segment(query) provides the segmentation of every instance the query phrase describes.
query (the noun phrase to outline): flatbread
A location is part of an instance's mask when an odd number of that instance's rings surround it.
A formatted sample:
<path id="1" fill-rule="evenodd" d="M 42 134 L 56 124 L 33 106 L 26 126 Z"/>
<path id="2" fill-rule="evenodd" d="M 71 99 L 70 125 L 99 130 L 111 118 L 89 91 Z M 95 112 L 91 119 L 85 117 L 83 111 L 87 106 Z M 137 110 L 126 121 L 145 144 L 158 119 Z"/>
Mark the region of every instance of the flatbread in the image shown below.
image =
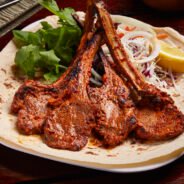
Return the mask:
<path id="1" fill-rule="evenodd" d="M 10 41 L 0 54 L 0 118 L 0 142 L 3 144 L 13 148 L 19 150 L 43 157 L 68 163 L 90 167 L 101 168 L 132 168 L 164 162 L 180 156 L 184 153 L 184 133 L 176 138 L 168 141 L 153 143 L 154 144 L 137 142 L 135 143 L 129 139 L 122 144 L 113 149 L 105 149 L 96 147 L 89 142 L 87 146 L 80 151 L 76 152 L 54 149 L 47 146 L 42 140 L 41 136 L 36 135 L 26 136 L 19 133 L 16 128 L 16 123 L 17 117 L 9 113 L 11 103 L 14 95 L 21 83 L 15 79 L 11 68 L 14 63 L 14 59 L 16 51 L 16 48 L 12 40 Z M 174 40 L 175 38 L 184 49 L 184 37 L 174 30 L 170 28 L 157 28 L 132 18 L 116 15 L 111 16 L 115 22 L 122 23 L 129 25 L 135 25 L 140 27 L 144 30 L 146 29 L 151 31 L 161 32 L 166 31 Z M 184 97 L 171 94 L 180 110 L 184 113 Z M 57 26 L 57 19 L 55 16 L 51 16 L 44 19 L 54 26 Z M 27 30 L 34 31 L 40 27 L 39 22 L 27 27 Z M 178 82 L 184 92 L 184 77 L 182 77 Z"/>

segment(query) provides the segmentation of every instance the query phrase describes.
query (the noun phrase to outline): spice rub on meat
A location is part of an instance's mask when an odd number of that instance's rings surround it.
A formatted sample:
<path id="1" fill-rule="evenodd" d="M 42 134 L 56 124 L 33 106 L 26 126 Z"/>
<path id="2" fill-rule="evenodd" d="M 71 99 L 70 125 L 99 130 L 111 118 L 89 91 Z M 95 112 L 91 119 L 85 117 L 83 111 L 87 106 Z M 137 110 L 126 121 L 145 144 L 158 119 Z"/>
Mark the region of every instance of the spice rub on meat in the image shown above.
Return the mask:
<path id="1" fill-rule="evenodd" d="M 134 105 L 130 97 L 130 91 L 124 83 L 122 79 L 118 76 L 116 74 L 111 68 L 102 50 L 99 54 L 104 66 L 105 73 L 103 77 L 103 85 L 100 87 L 88 87 L 88 91 L 90 99 L 93 103 L 98 105 L 101 110 L 98 114 L 99 117 L 95 126 L 94 130 L 97 135 L 101 139 L 102 143 L 105 147 L 114 147 L 122 143 L 128 136 L 131 131 L 132 131 L 136 124 L 136 120 L 134 112 Z"/>
<path id="2" fill-rule="evenodd" d="M 101 34 L 95 34 L 93 38 L 88 43 L 86 49 L 83 53 L 80 58 L 78 58 L 73 62 L 71 72 L 65 78 L 69 78 L 68 82 L 65 87 L 65 90 L 61 91 L 61 96 L 50 104 L 51 108 L 50 108 L 46 122 L 44 128 L 44 132 L 45 142 L 51 147 L 63 149 L 67 149 L 76 151 L 81 149 L 87 144 L 88 138 L 91 134 L 91 129 L 95 126 L 97 110 L 96 106 L 91 103 L 88 96 L 87 92 L 87 88 L 89 81 L 90 77 L 90 73 L 93 59 L 97 52 L 101 42 Z"/>
<path id="3" fill-rule="evenodd" d="M 11 107 L 11 111 L 18 114 L 17 125 L 20 132 L 27 135 L 36 134 L 43 134 L 44 142 L 50 147 L 75 151 L 81 150 L 87 143 L 93 131 L 97 139 L 106 147 L 114 147 L 120 144 L 129 136 L 130 132 L 135 132 L 137 138 L 154 141 L 170 139 L 179 135 L 184 131 L 184 115 L 178 110 L 170 96 L 153 85 L 146 83 L 142 75 L 127 58 L 125 51 L 118 37 L 109 13 L 105 10 L 101 1 L 87 0 L 88 5 L 84 27 L 84 32 L 79 45 L 76 55 L 65 73 L 54 83 L 50 85 L 44 85 L 32 80 L 28 80 L 19 88 L 14 97 Z M 105 73 L 102 77 L 104 83 L 99 87 L 89 86 L 91 74 L 92 62 L 97 54 L 103 64 Z M 112 57 L 114 61 L 110 62 L 103 53 L 100 47 L 104 42 L 108 46 Z M 97 12 L 97 20 L 94 21 L 94 13 Z"/>
<path id="4" fill-rule="evenodd" d="M 53 85 L 42 85 L 41 83 L 31 80 L 29 80 L 24 83 L 18 90 L 14 96 L 14 98 L 11 107 L 11 112 L 16 113 L 18 114 L 17 123 L 18 130 L 22 133 L 27 135 L 36 134 L 41 134 L 43 131 L 43 125 L 45 121 L 47 114 L 48 107 L 47 106 L 48 100 L 51 98 L 57 97 L 59 92 L 59 88 L 57 86 Z"/>
<path id="5" fill-rule="evenodd" d="M 127 78 L 127 84 L 134 94 L 134 99 L 136 102 L 136 112 L 137 124 L 135 130 L 137 137 L 143 139 L 152 141 L 169 139 L 177 136 L 181 134 L 184 130 L 184 116 L 181 111 L 179 111 L 171 97 L 166 93 L 159 90 L 156 86 L 146 83 L 142 75 L 133 65 L 129 60 L 117 35 L 111 18 L 108 12 L 103 8 L 103 3 L 101 2 L 95 3 L 100 21 L 105 33 L 106 41 L 112 56 L 114 60 L 114 67 L 117 73 L 122 79 Z"/>
<path id="6" fill-rule="evenodd" d="M 23 134 L 29 135 L 34 134 L 43 134 L 43 127 L 45 123 L 47 117 L 48 107 L 48 101 L 51 101 L 61 95 L 64 88 L 65 89 L 66 85 L 70 79 L 70 77 L 66 77 L 71 71 L 71 70 L 75 71 L 71 65 L 66 72 L 62 75 L 60 77 L 56 82 L 50 85 L 45 85 L 33 80 L 29 80 L 22 84 L 16 92 L 11 106 L 11 112 L 18 114 L 17 123 L 17 127 L 19 131 Z M 88 34 L 92 36 L 93 20 L 92 16 L 93 12 L 93 8 L 92 3 L 88 0 L 88 8 L 87 8 L 85 24 L 84 29 L 84 33 L 82 37 L 75 57 L 72 62 L 74 62 L 80 58 L 82 54 L 86 47 L 87 40 L 89 39 Z M 77 71 L 77 66 L 76 69 Z"/>

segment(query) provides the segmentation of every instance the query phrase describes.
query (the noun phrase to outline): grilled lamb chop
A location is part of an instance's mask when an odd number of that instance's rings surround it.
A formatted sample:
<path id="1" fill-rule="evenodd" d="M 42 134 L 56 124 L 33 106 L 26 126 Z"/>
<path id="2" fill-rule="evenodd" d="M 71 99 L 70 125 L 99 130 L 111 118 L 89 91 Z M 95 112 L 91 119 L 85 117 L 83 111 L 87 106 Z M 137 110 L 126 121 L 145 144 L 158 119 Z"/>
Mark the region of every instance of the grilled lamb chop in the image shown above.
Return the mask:
<path id="1" fill-rule="evenodd" d="M 39 134 L 43 133 L 43 126 L 45 122 L 45 120 L 47 116 L 48 107 L 47 106 L 49 100 L 55 98 L 57 98 L 60 93 L 61 90 L 64 89 L 68 79 L 66 77 L 73 67 L 69 67 L 69 68 L 54 84 L 50 85 L 44 85 L 38 82 L 31 80 L 26 81 L 22 86 L 21 85 L 15 94 L 11 107 L 11 112 L 18 114 L 17 123 L 18 130 L 22 133 L 28 135 L 35 134 Z M 77 53 L 76 57 L 73 60 L 74 63 L 82 54 L 85 49 L 87 41 L 88 40 L 92 37 L 93 33 L 92 34 L 93 20 L 93 7 L 91 1 L 91 0 L 87 2 L 88 7 L 87 5 L 86 20 L 84 26 L 84 33 L 81 40 Z"/>
<path id="2" fill-rule="evenodd" d="M 112 20 L 109 14 L 103 7 L 101 1 L 95 4 L 101 24 L 104 30 L 108 46 L 115 63 L 114 62 L 116 72 L 120 77 L 127 79 L 127 84 L 133 92 L 136 97 L 137 105 L 136 119 L 137 117 L 137 126 L 135 131 L 138 137 L 142 139 L 151 140 L 163 140 L 172 138 L 177 136 L 184 131 L 184 116 L 178 109 L 174 104 L 174 102 L 170 96 L 166 93 L 160 90 L 153 85 L 146 83 L 142 75 L 133 65 L 128 59 L 121 43 L 117 35 L 113 25 Z"/>
<path id="3" fill-rule="evenodd" d="M 127 137 L 130 131 L 135 127 L 136 123 L 134 112 L 134 106 L 130 98 L 130 94 L 129 90 L 126 86 L 122 80 L 111 68 L 107 60 L 102 51 L 101 50 L 100 56 L 104 66 L 105 73 L 103 77 L 103 85 L 100 87 L 89 87 L 88 93 L 91 101 L 95 104 L 97 104 L 101 110 L 98 114 L 99 118 L 95 127 L 95 133 L 102 139 L 102 144 L 106 147 L 114 147 L 118 145 L 124 141 Z"/>
<path id="4" fill-rule="evenodd" d="M 44 128 L 44 135 L 46 144 L 52 147 L 62 149 L 67 149 L 75 151 L 82 149 L 87 143 L 89 137 L 91 133 L 91 129 L 95 126 L 97 110 L 95 106 L 91 104 L 87 92 L 87 88 L 89 81 L 91 72 L 92 62 L 97 51 L 100 46 L 101 40 L 101 35 L 96 34 L 88 44 L 86 49 L 82 55 L 72 65 L 72 69 L 70 73 L 66 76 L 68 83 L 65 83 L 65 88 L 60 92 L 61 96 L 57 99 L 49 103 L 51 107 L 49 112 L 47 118 Z"/>
<path id="5" fill-rule="evenodd" d="M 23 84 L 23 85 L 19 87 L 18 91 L 15 93 L 13 101 L 11 107 L 11 112 L 16 113 L 18 113 L 17 123 L 17 127 L 20 132 L 27 135 L 34 134 L 41 134 L 43 131 L 43 124 L 44 124 L 47 113 L 47 104 L 49 99 L 57 97 L 59 92 L 60 91 L 59 86 L 51 85 L 42 85 L 41 83 L 31 80 L 27 81 Z"/>

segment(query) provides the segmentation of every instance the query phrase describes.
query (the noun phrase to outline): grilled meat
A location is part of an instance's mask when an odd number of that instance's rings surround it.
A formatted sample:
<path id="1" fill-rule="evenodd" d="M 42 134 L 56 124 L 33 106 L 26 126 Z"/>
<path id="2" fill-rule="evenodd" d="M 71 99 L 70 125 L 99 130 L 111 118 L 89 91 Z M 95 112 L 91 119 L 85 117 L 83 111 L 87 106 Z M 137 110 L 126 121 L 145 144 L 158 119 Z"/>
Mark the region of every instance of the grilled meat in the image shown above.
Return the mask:
<path id="1" fill-rule="evenodd" d="M 32 81 L 28 81 L 22 86 L 19 89 L 15 95 L 12 105 L 12 112 L 18 112 L 18 127 L 21 132 L 25 134 L 42 133 L 44 128 L 44 133 L 45 141 L 50 147 L 74 150 L 79 150 L 86 145 L 92 129 L 96 121 L 97 108 L 90 103 L 86 89 L 89 82 L 91 67 L 93 59 L 100 45 L 101 39 L 101 34 L 97 34 L 88 42 L 86 50 L 77 57 L 75 59 L 69 68 L 57 82 L 52 85 L 42 85 L 39 83 Z"/>
<path id="2" fill-rule="evenodd" d="M 183 132 L 184 130 L 184 117 L 182 113 L 172 104 L 167 104 L 166 107 L 157 110 L 148 105 L 145 104 L 144 106 L 138 106 L 136 114 L 137 122 L 136 134 L 138 138 L 144 139 L 147 140 L 166 140 L 177 136 Z"/>
<path id="3" fill-rule="evenodd" d="M 45 121 L 47 113 L 47 104 L 49 99 L 57 97 L 59 90 L 59 86 L 49 85 L 46 86 L 32 80 L 29 80 L 24 83 L 18 90 L 14 96 L 14 98 L 11 107 L 11 111 L 15 113 L 18 113 L 18 117 L 17 126 L 20 132 L 27 135 L 34 134 L 41 134 L 43 131 L 43 125 Z"/>
<path id="4" fill-rule="evenodd" d="M 60 96 L 62 90 L 63 90 L 70 79 L 70 78 L 65 77 L 74 69 L 71 65 L 66 72 L 53 84 L 51 85 L 44 85 L 38 82 L 31 80 L 27 81 L 21 86 L 19 88 L 15 94 L 14 97 L 11 107 L 11 112 L 18 114 L 17 123 L 18 130 L 22 133 L 28 135 L 35 134 L 39 134 L 43 133 L 43 126 L 47 117 L 48 105 L 48 101 L 53 99 L 54 98 L 58 98 L 58 96 Z M 84 32 L 76 55 L 72 62 L 74 62 L 80 58 L 82 54 L 85 49 L 87 41 L 92 37 L 93 33 L 92 34 L 93 20 L 91 17 L 93 13 L 93 9 L 92 5 L 91 0 L 89 0 L 88 3 L 88 8 L 86 14 L 86 18 Z"/>
<path id="5" fill-rule="evenodd" d="M 82 149 L 87 143 L 92 131 L 92 129 L 105 147 L 114 147 L 122 143 L 128 136 L 131 131 L 135 132 L 137 137 L 146 140 L 160 140 L 169 139 L 178 135 L 184 131 L 184 116 L 174 104 L 174 102 L 168 94 L 160 90 L 153 85 L 146 83 L 142 75 L 133 65 L 129 60 L 117 35 L 109 14 L 103 7 L 101 1 L 96 3 L 92 0 L 87 0 L 88 5 L 84 27 L 84 32 L 76 55 L 67 71 L 52 85 L 44 85 L 32 80 L 27 81 L 19 88 L 14 97 L 11 107 L 11 111 L 18 114 L 17 126 L 20 132 L 27 135 L 44 133 L 44 141 L 50 147 L 75 151 Z M 101 59 L 104 67 L 103 84 L 101 87 L 89 86 L 89 82 L 91 73 L 92 63 L 102 43 L 104 43 L 101 32 L 94 30 L 94 11 L 97 10 L 99 19 L 96 23 L 97 29 L 103 28 L 105 33 L 105 38 L 112 56 L 114 60 L 113 64 L 107 60 L 102 51 L 98 55 Z"/>
<path id="6" fill-rule="evenodd" d="M 112 20 L 109 14 L 103 7 L 101 2 L 97 2 L 96 6 L 100 21 L 105 33 L 107 43 L 115 63 L 115 69 L 118 75 L 124 79 L 125 77 L 128 81 L 127 83 L 130 89 L 133 88 L 134 96 L 136 96 L 137 108 L 137 126 L 135 131 L 138 137 L 142 139 L 151 140 L 160 140 L 169 139 L 179 135 L 184 131 L 184 116 L 178 109 L 174 104 L 173 100 L 167 93 L 163 92 L 154 86 L 150 84 L 146 83 L 142 75 L 133 65 L 128 59 L 121 43 L 117 35 L 113 25 Z"/>
<path id="7" fill-rule="evenodd" d="M 57 99 L 50 103 L 51 108 L 47 116 L 47 119 L 44 128 L 44 135 L 46 144 L 52 147 L 56 148 L 73 150 L 74 151 L 82 149 L 87 143 L 89 137 L 91 133 L 91 129 L 95 126 L 96 119 L 97 109 L 94 105 L 92 105 L 88 97 L 87 90 L 87 86 L 89 82 L 91 71 L 92 62 L 97 51 L 100 45 L 101 39 L 101 35 L 96 34 L 88 44 L 86 49 L 80 58 L 73 63 L 73 68 L 70 73 L 66 76 L 68 83 L 66 83 L 65 89 L 61 92 L 61 96 Z"/>
<path id="8" fill-rule="evenodd" d="M 134 113 L 134 106 L 130 98 L 130 94 L 129 90 L 124 83 L 120 77 L 116 75 L 116 74 L 111 68 L 104 55 L 101 50 L 100 56 L 104 65 L 105 73 L 103 77 L 103 85 L 100 87 L 89 87 L 88 93 L 91 101 L 95 104 L 98 104 L 98 107 L 102 110 L 98 114 L 99 118 L 95 127 L 95 133 L 101 138 L 103 146 L 110 147 L 114 147 L 118 145 L 124 141 L 127 137 L 130 131 L 135 127 L 136 121 Z"/>

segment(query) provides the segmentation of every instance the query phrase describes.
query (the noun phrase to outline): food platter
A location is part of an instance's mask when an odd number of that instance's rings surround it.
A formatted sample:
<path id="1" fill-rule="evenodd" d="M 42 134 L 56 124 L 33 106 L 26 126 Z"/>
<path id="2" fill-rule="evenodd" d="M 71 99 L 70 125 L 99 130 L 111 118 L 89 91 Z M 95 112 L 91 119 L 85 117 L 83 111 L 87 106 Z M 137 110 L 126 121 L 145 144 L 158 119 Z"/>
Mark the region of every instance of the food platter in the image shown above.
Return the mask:
<path id="1" fill-rule="evenodd" d="M 37 156 L 60 162 L 84 167 L 113 172 L 120 172 L 124 173 L 144 171 L 154 169 L 163 166 L 172 162 L 182 156 L 184 152 L 184 134 L 181 135 L 173 140 L 167 141 L 163 143 L 147 144 L 143 144 L 139 142 L 133 143 L 132 140 L 128 140 L 122 145 L 110 150 L 108 150 L 101 148 L 97 148 L 90 143 L 82 150 L 78 152 L 74 152 L 63 150 L 59 150 L 50 148 L 44 144 L 40 136 L 28 136 L 20 135 L 17 131 L 15 126 L 16 124 L 16 117 L 8 112 L 12 101 L 13 96 L 18 87 L 20 86 L 21 82 L 16 80 L 12 72 L 12 68 L 13 62 L 15 56 L 16 48 L 12 40 L 2 51 L 0 54 L 0 61 L 1 59 L 0 70 L 1 75 L 0 84 L 1 91 L 0 94 L 1 99 L 0 130 L 0 140 L 1 144 L 10 148 L 23 152 Z M 32 31 L 39 29 L 39 24 L 40 20 L 32 24 L 31 24 L 24 29 Z M 184 102 L 182 98 L 176 97 L 176 103 L 180 108 L 183 112 Z M 49 17 L 44 20 L 49 22 L 53 25 L 56 21 L 56 17 Z M 114 16 L 114 19 L 121 19 L 122 16 Z M 130 18 L 123 17 L 124 21 L 125 20 Z M 180 81 L 182 85 L 184 81 Z M 133 21 L 137 21 L 132 19 L 131 19 Z"/>

